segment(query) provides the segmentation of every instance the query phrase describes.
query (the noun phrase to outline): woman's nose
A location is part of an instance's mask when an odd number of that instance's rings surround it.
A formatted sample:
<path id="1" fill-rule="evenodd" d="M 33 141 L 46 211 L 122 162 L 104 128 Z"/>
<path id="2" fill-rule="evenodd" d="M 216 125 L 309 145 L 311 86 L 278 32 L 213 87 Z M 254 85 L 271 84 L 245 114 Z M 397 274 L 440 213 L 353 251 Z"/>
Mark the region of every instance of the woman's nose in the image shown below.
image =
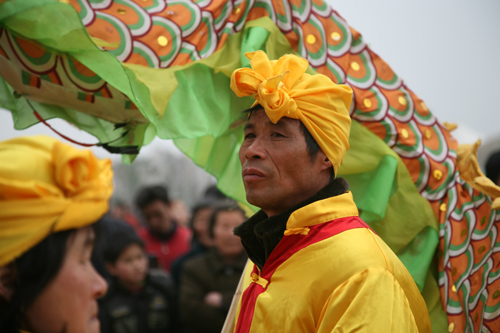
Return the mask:
<path id="1" fill-rule="evenodd" d="M 104 278 L 92 267 L 93 272 L 91 273 L 93 274 L 92 281 L 92 289 L 93 297 L 97 299 L 100 298 L 105 295 L 108 289 L 108 284 Z"/>

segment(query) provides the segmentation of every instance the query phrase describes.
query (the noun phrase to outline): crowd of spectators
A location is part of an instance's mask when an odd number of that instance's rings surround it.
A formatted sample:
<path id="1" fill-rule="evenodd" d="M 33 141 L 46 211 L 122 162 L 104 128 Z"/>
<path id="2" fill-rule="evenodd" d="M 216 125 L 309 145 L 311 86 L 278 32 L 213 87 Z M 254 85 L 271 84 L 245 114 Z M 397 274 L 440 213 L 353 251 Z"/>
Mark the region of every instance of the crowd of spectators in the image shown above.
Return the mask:
<path id="1" fill-rule="evenodd" d="M 247 258 L 240 241 L 233 233 L 234 228 L 246 220 L 245 212 L 236 202 L 227 198 L 214 186 L 207 189 L 203 197 L 190 210 L 182 200 L 172 200 L 166 186 L 158 185 L 141 188 L 137 193 L 134 208 L 121 201 L 113 201 L 109 213 L 100 223 L 98 241 L 95 247 L 93 261 L 97 269 L 108 281 L 109 287 L 105 296 L 101 298 L 99 314 L 102 332 L 122 333 L 129 332 L 182 332 L 186 333 L 207 332 L 220 332 L 239 281 L 246 264 Z"/>

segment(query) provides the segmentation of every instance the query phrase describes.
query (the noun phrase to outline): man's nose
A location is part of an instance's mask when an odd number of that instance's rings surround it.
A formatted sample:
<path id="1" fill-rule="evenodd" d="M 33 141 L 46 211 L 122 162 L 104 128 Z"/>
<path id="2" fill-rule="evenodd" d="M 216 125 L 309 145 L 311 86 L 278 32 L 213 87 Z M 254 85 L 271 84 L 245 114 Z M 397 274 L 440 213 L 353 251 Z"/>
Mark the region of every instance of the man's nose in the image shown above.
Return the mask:
<path id="1" fill-rule="evenodd" d="M 257 138 L 246 148 L 245 153 L 245 157 L 248 159 L 264 159 L 265 157 L 265 152 L 264 145 L 261 138 Z"/>
<path id="2" fill-rule="evenodd" d="M 161 221 L 162 220 L 158 217 L 149 217 L 147 220 L 147 224 L 151 227 L 156 227 L 160 225 Z"/>
<path id="3" fill-rule="evenodd" d="M 133 265 L 134 269 L 137 270 L 141 268 L 142 262 L 142 258 L 134 260 Z"/>

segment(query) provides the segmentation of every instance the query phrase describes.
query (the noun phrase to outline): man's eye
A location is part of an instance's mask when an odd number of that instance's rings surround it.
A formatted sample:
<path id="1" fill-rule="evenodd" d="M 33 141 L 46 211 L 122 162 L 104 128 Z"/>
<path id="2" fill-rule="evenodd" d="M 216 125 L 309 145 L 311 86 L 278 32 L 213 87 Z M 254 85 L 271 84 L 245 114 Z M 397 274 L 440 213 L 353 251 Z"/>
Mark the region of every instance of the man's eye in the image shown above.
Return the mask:
<path id="1" fill-rule="evenodd" d="M 255 137 L 256 136 L 252 133 L 247 133 L 246 135 L 245 133 L 244 139 L 250 139 Z"/>

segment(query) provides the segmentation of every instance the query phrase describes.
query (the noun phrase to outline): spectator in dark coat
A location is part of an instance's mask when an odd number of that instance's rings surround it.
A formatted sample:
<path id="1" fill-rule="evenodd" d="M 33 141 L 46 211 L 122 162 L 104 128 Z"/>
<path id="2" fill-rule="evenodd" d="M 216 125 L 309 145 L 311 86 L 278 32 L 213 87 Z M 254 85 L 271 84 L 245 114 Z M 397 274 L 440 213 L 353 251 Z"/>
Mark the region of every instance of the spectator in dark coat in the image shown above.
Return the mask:
<path id="1" fill-rule="evenodd" d="M 222 328 L 234 294 L 236 290 L 240 277 L 244 270 L 247 258 L 240 241 L 233 233 L 233 229 L 245 221 L 244 211 L 235 203 L 226 202 L 215 208 L 210 220 L 209 231 L 215 247 L 207 253 L 186 261 L 182 269 L 180 287 L 180 303 L 181 319 L 184 324 L 185 332 L 220 332 Z"/>

